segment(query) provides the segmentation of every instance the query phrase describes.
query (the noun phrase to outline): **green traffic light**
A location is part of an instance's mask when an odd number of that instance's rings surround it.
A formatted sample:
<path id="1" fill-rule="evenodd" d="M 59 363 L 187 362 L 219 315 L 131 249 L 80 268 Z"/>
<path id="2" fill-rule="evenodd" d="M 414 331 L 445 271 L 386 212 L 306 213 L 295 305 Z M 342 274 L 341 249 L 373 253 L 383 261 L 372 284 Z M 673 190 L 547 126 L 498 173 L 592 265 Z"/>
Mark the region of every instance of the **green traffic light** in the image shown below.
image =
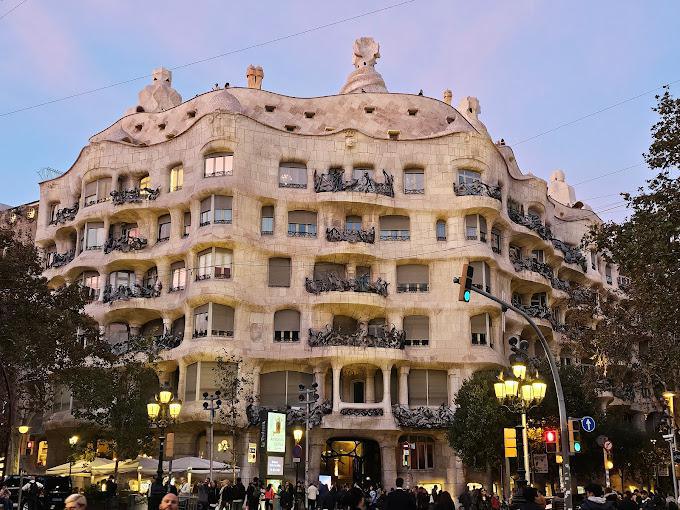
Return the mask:
<path id="1" fill-rule="evenodd" d="M 471 292 L 468 290 L 467 289 L 464 293 L 464 298 L 465 302 L 469 302 L 471 297 Z"/>
<path id="2" fill-rule="evenodd" d="M 581 443 L 579 442 L 574 442 L 574 451 L 577 453 L 581 452 Z"/>

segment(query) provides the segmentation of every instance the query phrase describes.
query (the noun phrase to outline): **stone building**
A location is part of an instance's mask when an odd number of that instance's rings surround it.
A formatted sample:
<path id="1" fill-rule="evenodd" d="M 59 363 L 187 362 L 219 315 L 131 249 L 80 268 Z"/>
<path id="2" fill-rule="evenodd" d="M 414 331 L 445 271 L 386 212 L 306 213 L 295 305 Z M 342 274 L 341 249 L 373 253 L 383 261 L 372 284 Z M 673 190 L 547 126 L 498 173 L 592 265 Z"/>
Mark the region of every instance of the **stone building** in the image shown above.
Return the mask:
<path id="1" fill-rule="evenodd" d="M 159 68 L 127 114 L 91 138 L 66 174 L 42 183 L 36 242 L 48 255 L 47 275 L 54 286 L 77 280 L 90 290 L 88 309 L 112 344 L 134 335 L 155 335 L 166 343 L 158 378 L 172 385 L 184 403 L 175 438 L 175 455 L 205 455 L 207 416 L 201 394 L 216 390 L 216 357 L 233 355 L 243 360 L 240 369 L 252 382 L 251 426 L 238 438 L 242 476 L 247 480 L 257 473 L 256 465 L 247 463 L 246 445 L 259 437 L 256 409 L 295 407 L 299 384 L 319 383 L 318 425 L 310 433 L 309 475 L 327 474 L 344 481 L 366 477 L 381 479 L 388 488 L 399 474 L 410 484 L 437 484 L 458 493 L 465 480 L 464 468 L 447 445 L 445 433 L 454 397 L 463 380 L 476 370 L 507 365 L 509 337 L 522 335 L 533 343 L 533 334 L 518 315 L 474 294 L 470 303 L 459 302 L 453 279 L 467 260 L 475 266 L 475 283 L 525 308 L 534 317 L 565 364 L 573 360 L 559 346 L 570 285 L 616 289 L 618 273 L 595 253 L 581 253 L 576 247 L 596 215 L 577 201 L 559 170 L 547 181 L 521 171 L 510 146 L 492 141 L 481 119 L 478 99 L 466 96 L 455 109 L 449 90 L 442 101 L 419 94 L 390 93 L 375 66 L 380 50 L 371 38 L 361 38 L 354 45 L 354 70 L 338 95 L 309 98 L 288 97 L 262 89 L 263 68 L 248 67 L 248 87 L 213 90 L 185 102 L 171 86 L 171 72 Z M 67 392 L 59 392 L 46 426 L 51 465 L 63 461 L 74 422 L 69 412 L 73 404 Z M 289 447 L 285 460 L 286 476 L 295 476 Z M 218 429 L 214 444 L 232 440 Z"/>

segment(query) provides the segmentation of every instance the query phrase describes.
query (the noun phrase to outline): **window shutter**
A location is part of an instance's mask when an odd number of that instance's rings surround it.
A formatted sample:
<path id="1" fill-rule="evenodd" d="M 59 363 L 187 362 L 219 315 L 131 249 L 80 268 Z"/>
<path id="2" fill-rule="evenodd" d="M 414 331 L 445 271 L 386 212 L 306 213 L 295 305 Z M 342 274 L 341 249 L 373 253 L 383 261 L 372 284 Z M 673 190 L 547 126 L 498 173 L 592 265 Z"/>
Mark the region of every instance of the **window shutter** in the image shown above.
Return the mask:
<path id="1" fill-rule="evenodd" d="M 167 214 L 159 217 L 158 221 L 159 225 L 168 224 L 171 222 L 171 216 L 168 214 Z"/>
<path id="2" fill-rule="evenodd" d="M 196 392 L 198 369 L 198 363 L 194 363 L 186 366 L 185 379 L 185 401 L 196 401 Z"/>
<path id="3" fill-rule="evenodd" d="M 228 306 L 219 304 L 213 303 L 212 308 L 212 331 L 234 331 L 234 309 Z"/>
<path id="4" fill-rule="evenodd" d="M 397 284 L 412 283 L 429 283 L 428 266 L 424 265 L 410 264 L 405 265 L 401 265 L 397 267 Z"/>
<path id="5" fill-rule="evenodd" d="M 185 268 L 185 262 L 183 261 L 178 261 L 173 263 L 172 263 L 170 267 L 171 267 L 171 271 L 172 271 Z"/>
<path id="6" fill-rule="evenodd" d="M 429 316 L 408 316 L 403 318 L 403 328 L 404 328 L 407 340 L 429 340 Z"/>
<path id="7" fill-rule="evenodd" d="M 317 220 L 317 213 L 313 211 L 307 211 L 298 210 L 294 211 L 290 211 L 288 214 L 288 223 L 307 224 L 316 224 Z"/>
<path id="8" fill-rule="evenodd" d="M 232 196 L 215 195 L 215 209 L 232 209 Z"/>
<path id="9" fill-rule="evenodd" d="M 269 272 L 268 285 L 272 287 L 290 287 L 291 269 L 291 258 L 271 258 L 269 261 Z"/>
<path id="10" fill-rule="evenodd" d="M 210 362 L 200 361 L 200 385 L 199 394 L 202 396 L 203 392 L 214 393 L 219 388 L 220 378 L 220 373 L 217 362 Z"/>
<path id="11" fill-rule="evenodd" d="M 337 276 L 341 278 L 345 278 L 346 272 L 345 265 L 341 264 L 332 263 L 324 262 L 315 263 L 313 275 L 314 279 L 323 279 L 328 275 L 333 273 Z"/>
<path id="12" fill-rule="evenodd" d="M 286 405 L 286 372 L 283 371 L 260 374 L 260 404 L 263 406 L 270 406 L 277 407 Z"/>
<path id="13" fill-rule="evenodd" d="M 481 333 L 486 334 L 486 314 L 480 314 L 471 317 L 470 321 L 471 333 Z"/>
<path id="14" fill-rule="evenodd" d="M 287 371 L 287 381 L 286 385 L 287 393 L 287 404 L 292 405 L 299 406 L 299 385 L 304 385 L 308 388 L 313 382 L 313 375 L 308 373 L 293 371 Z"/>
<path id="15" fill-rule="evenodd" d="M 273 218 L 274 216 L 274 207 L 272 206 L 263 206 L 261 212 L 262 219 L 263 218 Z"/>
<path id="16" fill-rule="evenodd" d="M 186 211 L 184 214 L 184 226 L 187 226 L 185 227 L 191 226 L 191 213 L 190 211 Z"/>
<path id="17" fill-rule="evenodd" d="M 289 310 L 280 310 L 274 313 L 274 331 L 300 331 L 300 313 L 296 310 Z"/>
<path id="18" fill-rule="evenodd" d="M 442 370 L 428 370 L 428 405 L 433 406 L 438 406 L 442 404 L 446 404 L 448 400 L 448 393 L 447 388 L 448 384 L 447 372 Z"/>
<path id="19" fill-rule="evenodd" d="M 208 212 L 211 210 L 211 198 L 213 197 L 207 197 L 201 201 L 201 213 Z"/>
<path id="20" fill-rule="evenodd" d="M 380 230 L 409 230 L 409 216 L 390 215 L 392 216 L 380 216 Z"/>
<path id="21" fill-rule="evenodd" d="M 427 405 L 427 375 L 426 370 L 420 369 L 411 369 L 408 376 L 409 406 L 422 406 Z"/>
<path id="22" fill-rule="evenodd" d="M 475 215 L 469 215 L 465 217 L 465 220 L 466 228 L 471 229 L 477 230 L 477 216 Z"/>
<path id="23" fill-rule="evenodd" d="M 97 191 L 97 181 L 94 181 L 87 183 L 85 187 L 84 196 L 89 196 L 96 195 Z"/>

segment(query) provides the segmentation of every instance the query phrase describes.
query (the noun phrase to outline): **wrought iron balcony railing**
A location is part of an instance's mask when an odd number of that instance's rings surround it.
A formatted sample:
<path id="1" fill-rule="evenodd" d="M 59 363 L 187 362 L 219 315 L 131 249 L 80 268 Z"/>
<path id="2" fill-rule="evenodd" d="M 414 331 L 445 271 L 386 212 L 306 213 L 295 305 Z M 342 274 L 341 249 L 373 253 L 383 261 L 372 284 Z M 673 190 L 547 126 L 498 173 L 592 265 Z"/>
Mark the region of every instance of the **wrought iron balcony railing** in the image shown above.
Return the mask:
<path id="1" fill-rule="evenodd" d="M 160 187 L 154 189 L 146 187 L 144 188 L 136 188 L 129 190 L 123 190 L 119 191 L 115 190 L 110 192 L 112 199 L 114 205 L 121 205 L 127 203 L 140 203 L 145 200 L 149 200 L 152 201 L 157 199 L 160 193 Z"/>
<path id="2" fill-rule="evenodd" d="M 115 239 L 109 238 L 104 246 L 104 252 L 107 254 L 115 250 L 124 252 L 125 253 L 144 249 L 148 245 L 148 241 L 146 238 L 127 235 Z"/>
<path id="3" fill-rule="evenodd" d="M 46 269 L 54 268 L 58 268 L 66 265 L 74 259 L 75 255 L 75 250 L 71 250 L 63 253 L 53 253 L 48 257 L 46 265 Z"/>
<path id="4" fill-rule="evenodd" d="M 454 414 L 454 409 L 444 403 L 435 408 L 425 406 L 410 408 L 405 406 L 397 405 L 392 405 L 392 412 L 396 422 L 400 426 L 421 429 L 447 429 L 452 425 Z"/>
<path id="5" fill-rule="evenodd" d="M 500 186 L 494 186 L 476 180 L 470 183 L 460 184 L 454 183 L 453 186 L 454 191 L 457 196 L 482 196 L 486 195 L 500 201 L 502 198 L 502 194 Z"/>
<path id="6" fill-rule="evenodd" d="M 380 240 L 385 241 L 406 241 L 410 240 L 410 230 L 389 230 L 381 229 L 380 234 Z"/>
<path id="7" fill-rule="evenodd" d="M 423 282 L 421 283 L 397 283 L 397 293 L 418 292 L 429 292 L 429 284 Z"/>
<path id="8" fill-rule="evenodd" d="M 517 271 L 528 270 L 539 274 L 552 281 L 554 277 L 554 271 L 549 265 L 532 258 L 518 258 L 511 253 L 510 259 L 516 272 Z"/>
<path id="9" fill-rule="evenodd" d="M 320 330 L 309 329 L 308 344 L 312 347 L 341 346 L 364 347 L 376 347 L 402 349 L 404 348 L 405 334 L 404 330 L 399 330 L 394 326 L 373 326 L 369 329 L 365 323 L 361 323 L 357 331 L 350 333 L 334 330 L 329 324 Z"/>
<path id="10" fill-rule="evenodd" d="M 558 249 L 563 252 L 564 256 L 564 260 L 566 263 L 575 264 L 579 265 L 584 272 L 587 270 L 587 264 L 585 256 L 581 252 L 578 248 L 569 245 L 558 239 L 553 238 L 551 241 L 554 247 Z"/>
<path id="11" fill-rule="evenodd" d="M 136 283 L 130 286 L 125 285 L 121 285 L 114 288 L 112 285 L 108 284 L 104 287 L 103 302 L 107 303 L 111 303 L 118 300 L 128 300 L 132 298 L 152 298 L 160 296 L 162 288 L 162 284 L 159 279 L 153 286 L 145 286 Z"/>
<path id="12" fill-rule="evenodd" d="M 305 278 L 305 289 L 310 293 L 317 295 L 323 292 L 329 292 L 333 291 L 346 292 L 351 291 L 356 292 L 377 294 L 385 297 L 389 294 L 387 288 L 389 284 L 379 277 L 375 282 L 371 282 L 368 275 L 363 275 L 353 278 L 343 278 L 334 273 L 327 273 L 322 279 L 315 279 Z"/>
<path id="13" fill-rule="evenodd" d="M 326 173 L 319 174 L 315 169 L 314 174 L 314 189 L 316 193 L 329 192 L 335 192 L 348 191 L 366 193 L 373 193 L 383 195 L 390 197 L 394 197 L 394 189 L 393 187 L 394 177 L 383 169 L 384 182 L 376 182 L 367 170 L 360 178 L 353 178 L 349 180 L 344 180 L 344 170 L 340 169 L 331 169 Z"/>
<path id="14" fill-rule="evenodd" d="M 515 208 L 511 207 L 508 207 L 508 215 L 513 222 L 524 226 L 537 233 L 544 240 L 552 240 L 552 233 L 549 227 L 546 226 L 542 223 L 540 218 L 531 214 L 525 215 Z"/>
<path id="15" fill-rule="evenodd" d="M 516 307 L 522 310 L 530 316 L 536 318 L 549 320 L 554 316 L 550 310 L 547 306 L 538 304 L 530 305 L 525 305 L 516 299 L 512 299 L 511 303 Z"/>
<path id="16" fill-rule="evenodd" d="M 346 241 L 350 243 L 354 243 L 361 242 L 371 244 L 375 243 L 375 227 L 366 230 L 362 229 L 355 230 L 346 228 L 342 230 L 335 227 L 328 227 L 326 230 L 326 239 L 330 242 L 335 242 Z"/>
<path id="17" fill-rule="evenodd" d="M 69 221 L 74 220 L 78 211 L 79 207 L 77 203 L 70 208 L 64 208 L 60 209 L 55 213 L 54 218 L 50 221 L 50 225 L 54 225 L 63 224 Z"/>

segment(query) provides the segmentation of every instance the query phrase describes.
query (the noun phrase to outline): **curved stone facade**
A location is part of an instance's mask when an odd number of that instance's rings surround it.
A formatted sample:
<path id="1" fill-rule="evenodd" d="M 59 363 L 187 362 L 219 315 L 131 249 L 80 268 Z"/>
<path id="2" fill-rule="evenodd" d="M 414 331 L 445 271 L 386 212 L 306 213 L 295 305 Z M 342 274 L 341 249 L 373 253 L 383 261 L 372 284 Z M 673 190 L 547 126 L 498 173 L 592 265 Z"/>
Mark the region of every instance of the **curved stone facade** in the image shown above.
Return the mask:
<path id="1" fill-rule="evenodd" d="M 93 137 L 66 174 L 42 183 L 36 243 L 52 254 L 73 253 L 45 271 L 53 286 L 80 279 L 91 288 L 92 302 L 87 309 L 113 341 L 135 334 L 174 335 L 177 346 L 164 352 L 161 379 L 171 382 L 185 401 L 175 443 L 175 454 L 199 454 L 208 417 L 199 401 L 211 362 L 226 352 L 243 358 L 253 379 L 255 403 L 278 408 L 297 401 L 297 381 L 318 381 L 321 400 L 333 403 L 311 435 L 310 474 L 318 474 L 328 439 L 354 437 L 379 441 L 382 479 L 388 488 L 397 474 L 409 474 L 411 483 L 435 483 L 457 492 L 464 479 L 463 468 L 448 447 L 441 427 L 448 415 L 440 406 L 451 406 L 461 382 L 475 370 L 506 364 L 510 336 L 530 333 L 520 317 L 474 294 L 470 303 L 459 303 L 453 279 L 466 261 L 476 261 L 479 284 L 536 312 L 537 321 L 558 353 L 568 285 L 616 286 L 616 270 L 589 253 L 581 260 L 575 247 L 596 216 L 590 211 L 562 205 L 548 196 L 546 181 L 521 173 L 510 148 L 490 140 L 473 107 L 463 112 L 430 97 L 370 92 L 309 99 L 291 98 L 249 87 L 209 92 L 164 111 L 132 113 Z M 355 186 L 315 190 L 314 175 L 333 170 Z M 403 463 L 402 441 L 424 444 L 423 459 L 413 458 L 410 470 Z M 45 424 L 55 438 L 73 424 L 62 410 Z M 53 222 L 54 211 L 77 206 L 76 212 Z M 369 181 L 392 188 L 393 196 L 373 190 Z M 254 442 L 259 430 L 253 426 L 239 441 Z M 110 200 L 110 194 L 124 191 L 134 199 Z M 245 479 L 256 474 L 243 457 Z M 421 429 L 399 425 L 424 423 Z M 537 263 L 517 264 L 517 257 Z M 426 441 L 436 444 L 430 455 Z M 373 229 L 373 236 L 355 234 Z"/>

